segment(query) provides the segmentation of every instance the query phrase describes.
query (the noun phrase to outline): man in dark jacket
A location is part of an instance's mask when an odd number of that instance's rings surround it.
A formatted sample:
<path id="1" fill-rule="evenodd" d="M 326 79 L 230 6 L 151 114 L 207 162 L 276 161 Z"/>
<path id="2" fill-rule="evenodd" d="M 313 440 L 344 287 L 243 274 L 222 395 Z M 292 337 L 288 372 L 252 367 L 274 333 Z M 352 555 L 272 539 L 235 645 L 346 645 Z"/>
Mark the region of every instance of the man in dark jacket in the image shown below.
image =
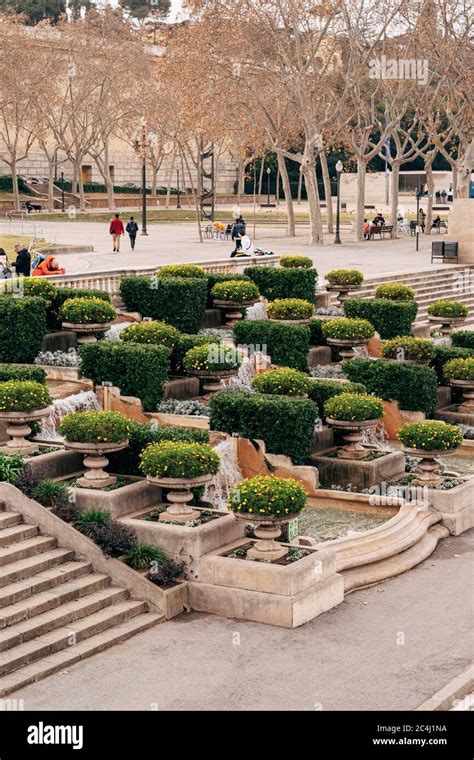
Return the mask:
<path id="1" fill-rule="evenodd" d="M 29 251 L 25 247 L 20 244 L 15 244 L 15 251 L 17 255 L 16 261 L 12 264 L 15 266 L 16 274 L 28 277 L 30 276 L 31 264 L 31 257 Z"/>
<path id="2" fill-rule="evenodd" d="M 138 226 L 134 219 L 134 217 L 132 216 L 126 226 L 126 232 L 129 234 L 130 242 L 132 250 L 134 250 L 135 246 L 136 237 L 138 232 Z"/>

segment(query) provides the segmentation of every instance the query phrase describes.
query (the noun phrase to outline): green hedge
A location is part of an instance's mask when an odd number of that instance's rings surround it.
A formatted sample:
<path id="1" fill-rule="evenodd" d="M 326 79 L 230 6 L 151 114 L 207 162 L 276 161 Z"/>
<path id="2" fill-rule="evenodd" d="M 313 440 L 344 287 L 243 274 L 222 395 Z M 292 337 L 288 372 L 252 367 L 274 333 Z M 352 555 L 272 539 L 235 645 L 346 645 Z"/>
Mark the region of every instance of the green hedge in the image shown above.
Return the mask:
<path id="1" fill-rule="evenodd" d="M 434 357 L 431 363 L 431 365 L 435 371 L 438 379 L 439 384 L 446 384 L 444 379 L 443 368 L 447 362 L 453 359 L 474 357 L 474 349 L 454 346 L 447 348 L 436 346 L 434 348 Z"/>
<path id="2" fill-rule="evenodd" d="M 244 271 L 256 284 L 260 293 L 270 301 L 277 299 L 296 298 L 305 300 L 314 303 L 316 287 L 318 278 L 317 271 L 313 269 L 289 268 L 279 268 L 267 266 L 249 266 Z"/>
<path id="3" fill-rule="evenodd" d="M 141 475 L 139 468 L 139 454 L 150 444 L 165 441 L 182 441 L 200 443 L 209 443 L 209 432 L 205 430 L 181 427 L 158 425 L 154 423 L 140 423 L 132 420 L 128 449 L 108 455 L 110 463 L 109 468 L 110 472 L 128 475 Z"/>
<path id="4" fill-rule="evenodd" d="M 291 325 L 265 320 L 243 320 L 234 327 L 234 336 L 237 344 L 253 346 L 255 350 L 259 350 L 257 346 L 266 346 L 267 353 L 271 356 L 272 362 L 277 365 L 289 367 L 305 371 L 307 367 L 307 355 L 309 350 L 310 328 L 305 325 Z"/>
<path id="5" fill-rule="evenodd" d="M 161 346 L 126 343 L 111 341 L 98 341 L 97 343 L 82 346 L 79 350 L 81 362 L 81 370 L 84 377 L 92 379 L 95 383 L 110 382 L 115 386 L 119 387 L 123 396 L 134 396 L 140 398 L 145 411 L 154 411 L 163 394 L 162 385 L 168 379 L 170 363 L 170 353 L 168 348 Z"/>
<path id="6" fill-rule="evenodd" d="M 257 393 L 253 394 L 236 390 L 219 392 L 212 397 L 210 402 L 211 416 L 211 429 L 231 433 L 235 433 L 244 438 L 264 440 L 268 453 L 282 454 L 290 457 L 295 464 L 303 463 L 309 455 L 312 446 L 314 425 L 318 415 L 317 405 L 309 399 L 295 398 Z"/>
<path id="7" fill-rule="evenodd" d="M 13 183 L 11 175 L 2 175 L 0 178 L 0 192 L 13 193 Z M 23 179 L 19 177 L 18 180 L 18 188 L 20 193 L 28 195 L 34 195 L 30 185 L 27 184 Z"/>
<path id="8" fill-rule="evenodd" d="M 315 319 L 311 319 L 309 324 L 310 334 L 310 346 L 327 346 L 327 341 L 323 334 L 322 327 L 325 320 Z"/>
<path id="9" fill-rule="evenodd" d="M 120 293 L 128 309 L 132 311 L 139 311 L 143 316 L 166 322 L 186 333 L 196 333 L 202 326 L 208 291 L 207 278 L 141 277 L 123 277 L 120 286 Z"/>
<path id="10" fill-rule="evenodd" d="M 217 337 L 212 337 L 204 335 L 180 334 L 177 343 L 174 348 L 171 355 L 171 370 L 173 374 L 184 374 L 183 360 L 186 353 L 196 347 L 211 344 L 220 344 L 220 339 Z"/>
<path id="11" fill-rule="evenodd" d="M 386 400 L 394 400 L 398 401 L 400 408 L 409 411 L 423 411 L 427 416 L 433 412 L 437 401 L 437 383 L 436 374 L 432 368 L 420 365 L 410 365 L 398 362 L 394 362 L 384 359 L 375 360 L 355 359 L 344 363 L 343 368 L 350 381 L 364 384 L 368 392 L 376 395 Z"/>
<path id="12" fill-rule="evenodd" d="M 343 393 L 356 393 L 363 394 L 367 392 L 365 386 L 360 383 L 352 383 L 342 382 L 335 380 L 316 379 L 311 381 L 309 396 L 317 405 L 321 419 L 324 419 L 324 403 L 330 398 Z"/>
<path id="13" fill-rule="evenodd" d="M 413 323 L 417 314 L 418 307 L 415 302 L 407 301 L 394 301 L 387 299 L 365 299 L 356 298 L 345 301 L 343 306 L 345 317 L 367 319 L 379 334 L 381 338 L 385 340 L 404 335 L 410 335 Z"/>
<path id="14" fill-rule="evenodd" d="M 62 287 L 57 287 L 56 292 L 52 301 L 48 306 L 47 315 L 47 324 L 50 329 L 61 329 L 61 322 L 58 317 L 61 307 L 65 301 L 74 298 L 97 298 L 109 302 L 111 301 L 110 295 L 103 291 L 96 289 L 74 289 Z"/>
<path id="15" fill-rule="evenodd" d="M 0 382 L 3 382 L 11 380 L 28 380 L 44 384 L 46 381 L 46 374 L 45 370 L 38 366 L 34 365 L 26 365 L 18 366 L 7 364 L 0 364 Z"/>
<path id="16" fill-rule="evenodd" d="M 0 297 L 0 362 L 23 363 L 32 363 L 40 350 L 44 336 L 47 330 L 46 315 L 47 303 L 43 298 L 35 297 L 24 297 L 18 298 L 6 295 Z"/>
<path id="17" fill-rule="evenodd" d="M 468 348 L 469 349 L 474 350 L 474 331 L 469 331 L 455 331 L 451 333 L 451 342 L 454 347 Z"/>

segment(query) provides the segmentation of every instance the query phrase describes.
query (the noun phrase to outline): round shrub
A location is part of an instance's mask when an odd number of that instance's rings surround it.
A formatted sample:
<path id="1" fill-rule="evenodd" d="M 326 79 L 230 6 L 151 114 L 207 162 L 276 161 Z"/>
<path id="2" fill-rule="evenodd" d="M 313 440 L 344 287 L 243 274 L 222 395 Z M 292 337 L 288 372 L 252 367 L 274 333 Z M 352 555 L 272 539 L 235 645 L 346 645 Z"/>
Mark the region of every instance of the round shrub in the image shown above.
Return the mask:
<path id="1" fill-rule="evenodd" d="M 443 371 L 445 379 L 449 381 L 453 380 L 474 381 L 474 358 L 467 358 L 453 359 L 447 362 L 444 366 Z"/>
<path id="2" fill-rule="evenodd" d="M 46 408 L 53 402 L 46 386 L 34 381 L 20 381 L 12 380 L 0 383 L 0 412 L 28 412 Z"/>
<path id="3" fill-rule="evenodd" d="M 214 299 L 232 302 L 240 302 L 253 301 L 258 299 L 260 294 L 257 287 L 253 282 L 241 281 L 235 280 L 216 283 L 212 290 L 212 296 Z"/>
<path id="4" fill-rule="evenodd" d="M 183 360 L 184 369 L 190 372 L 195 371 L 210 371 L 214 372 L 232 370 L 238 369 L 242 362 L 243 358 L 241 354 L 234 348 L 209 343 L 204 345 L 193 348 L 186 353 Z"/>
<path id="5" fill-rule="evenodd" d="M 401 336 L 385 342 L 382 349 L 382 354 L 384 358 L 401 359 L 399 358 L 418 361 L 428 361 L 432 359 L 434 355 L 434 346 L 432 342 L 426 339 L 409 336 Z"/>
<path id="6" fill-rule="evenodd" d="M 130 420 L 118 412 L 94 411 L 90 412 L 74 412 L 65 416 L 60 425 L 60 434 L 69 442 L 91 443 L 95 444 L 116 443 L 127 441 L 131 430 L 131 424 Z"/>
<path id="7" fill-rule="evenodd" d="M 406 447 L 430 451 L 441 451 L 453 449 L 461 445 L 463 438 L 462 434 L 458 428 L 454 425 L 448 424 L 442 421 L 424 421 L 426 422 L 409 423 L 402 426 L 398 432 L 398 437 Z"/>
<path id="8" fill-rule="evenodd" d="M 212 344 L 216 345 L 220 345 L 221 341 L 219 337 L 215 337 L 206 335 L 193 335 L 181 333 L 178 338 L 177 344 L 174 347 L 170 358 L 171 364 L 171 370 L 173 374 L 180 374 L 184 373 L 183 362 L 184 357 L 188 351 L 198 346 L 203 346 Z"/>
<path id="9" fill-rule="evenodd" d="M 192 278 L 207 278 L 207 273 L 202 267 L 191 264 L 178 264 L 176 265 L 169 265 L 161 267 L 157 272 L 159 277 L 169 277 Z"/>
<path id="10" fill-rule="evenodd" d="M 338 270 L 333 270 L 327 273 L 326 279 L 331 285 L 350 286 L 358 286 L 363 282 L 364 278 L 363 273 L 357 270 L 340 269 Z"/>
<path id="11" fill-rule="evenodd" d="M 150 445 L 143 451 L 140 457 L 140 469 L 144 474 L 159 478 L 180 478 L 191 479 L 210 474 L 216 474 L 219 468 L 219 457 L 212 447 L 207 444 L 168 441 Z"/>
<path id="12" fill-rule="evenodd" d="M 440 300 L 428 306 L 427 312 L 431 316 L 437 317 L 458 318 L 465 318 L 468 314 L 468 308 L 463 303 L 456 301 Z"/>
<path id="13" fill-rule="evenodd" d="M 57 289 L 53 284 L 46 280 L 36 277 L 26 277 L 21 282 L 25 296 L 35 296 L 43 298 L 48 301 L 52 301 L 56 295 Z"/>
<path id="14" fill-rule="evenodd" d="M 454 347 L 464 348 L 474 350 L 474 331 L 469 331 L 455 331 L 451 333 L 451 342 Z"/>
<path id="15" fill-rule="evenodd" d="M 394 283 L 384 283 L 376 287 L 375 293 L 375 297 L 378 298 L 395 301 L 413 301 L 415 298 L 415 291 L 410 287 L 404 284 Z"/>
<path id="16" fill-rule="evenodd" d="M 361 394 L 343 393 L 327 400 L 324 405 L 324 410 L 325 416 L 336 420 L 349 421 L 360 421 L 378 419 L 382 416 L 384 410 L 382 398 Z"/>
<path id="17" fill-rule="evenodd" d="M 296 268 L 309 269 L 313 267 L 313 262 L 309 257 L 293 255 L 288 255 L 280 257 L 280 266 L 284 268 Z"/>
<path id="18" fill-rule="evenodd" d="M 172 349 L 179 343 L 180 333 L 176 328 L 163 322 L 156 321 L 150 322 L 141 322 L 133 324 L 123 330 L 120 334 L 121 341 L 145 344 L 163 345 Z"/>
<path id="19" fill-rule="evenodd" d="M 59 319 L 64 322 L 69 322 L 75 324 L 100 324 L 112 321 L 116 316 L 116 311 L 108 302 L 97 298 L 85 298 L 81 297 L 66 300 L 61 307 L 59 311 Z"/>
<path id="20" fill-rule="evenodd" d="M 303 373 L 291 368 L 281 368 L 265 372 L 260 375 L 256 376 L 252 382 L 252 387 L 258 392 L 277 395 L 296 396 L 301 396 L 309 392 L 311 385 L 311 379 Z"/>
<path id="21" fill-rule="evenodd" d="M 306 505 L 307 497 L 302 485 L 294 479 L 271 476 L 258 476 L 238 482 L 230 491 L 228 509 L 235 512 L 247 513 L 256 517 L 271 516 L 282 516 L 300 513 Z"/>
<path id="22" fill-rule="evenodd" d="M 337 319 L 325 321 L 322 326 L 323 334 L 326 339 L 351 340 L 349 339 L 360 340 L 369 340 L 375 333 L 375 329 L 369 321 L 362 319 L 338 318 Z"/>
<path id="23" fill-rule="evenodd" d="M 310 319 L 313 313 L 313 304 L 305 300 L 294 298 L 289 298 L 287 299 L 277 299 L 268 304 L 267 309 L 268 316 L 273 319 L 295 320 L 306 319 Z"/>

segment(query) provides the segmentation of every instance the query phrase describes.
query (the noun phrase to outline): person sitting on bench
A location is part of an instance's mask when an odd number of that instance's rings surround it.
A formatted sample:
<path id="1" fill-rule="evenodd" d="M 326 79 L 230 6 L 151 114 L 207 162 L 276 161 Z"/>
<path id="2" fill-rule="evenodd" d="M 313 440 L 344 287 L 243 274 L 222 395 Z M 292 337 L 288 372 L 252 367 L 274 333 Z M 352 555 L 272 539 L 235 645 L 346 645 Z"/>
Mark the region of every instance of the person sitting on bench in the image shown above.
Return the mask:
<path id="1" fill-rule="evenodd" d="M 439 230 L 441 226 L 441 220 L 439 214 L 432 222 L 432 223 L 431 227 Z"/>

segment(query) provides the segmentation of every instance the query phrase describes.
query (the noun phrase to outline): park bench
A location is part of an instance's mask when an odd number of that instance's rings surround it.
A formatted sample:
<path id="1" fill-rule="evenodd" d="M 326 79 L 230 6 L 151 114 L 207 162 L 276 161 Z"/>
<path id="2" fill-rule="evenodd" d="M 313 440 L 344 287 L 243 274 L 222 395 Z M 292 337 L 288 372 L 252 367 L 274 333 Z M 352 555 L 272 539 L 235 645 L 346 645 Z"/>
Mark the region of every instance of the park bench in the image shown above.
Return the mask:
<path id="1" fill-rule="evenodd" d="M 432 241 L 431 262 L 432 264 L 434 260 L 440 259 L 444 262 L 453 263 L 458 263 L 458 244 L 456 241 L 452 242 L 444 241 Z"/>
<path id="2" fill-rule="evenodd" d="M 390 237 L 393 229 L 393 225 L 373 225 L 370 230 L 370 237 L 373 238 L 376 234 L 379 235 L 380 239 L 384 239 L 387 233 Z"/>
<path id="3" fill-rule="evenodd" d="M 434 225 L 436 224 L 432 223 L 431 228 L 431 230 L 436 230 L 439 234 L 441 233 L 441 229 L 444 229 L 447 234 L 448 230 L 448 226 L 446 221 L 441 221 L 439 225 Z"/>

